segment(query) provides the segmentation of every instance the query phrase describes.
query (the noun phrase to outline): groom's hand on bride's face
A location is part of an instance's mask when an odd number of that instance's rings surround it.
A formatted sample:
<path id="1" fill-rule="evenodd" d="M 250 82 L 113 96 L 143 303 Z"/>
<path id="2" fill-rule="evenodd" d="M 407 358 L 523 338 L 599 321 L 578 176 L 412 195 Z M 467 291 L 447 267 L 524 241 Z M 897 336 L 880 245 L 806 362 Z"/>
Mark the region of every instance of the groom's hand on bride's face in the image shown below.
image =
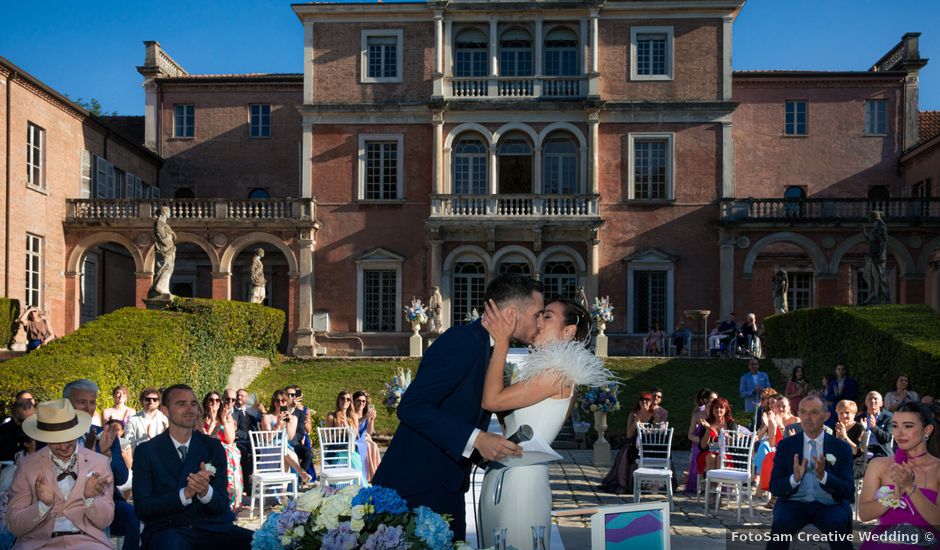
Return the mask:
<path id="1" fill-rule="evenodd" d="M 491 461 L 499 461 L 509 456 L 522 456 L 522 448 L 518 445 L 496 434 L 485 432 L 480 432 L 475 439 L 473 446 L 480 454 L 485 459 Z"/>
<path id="2" fill-rule="evenodd" d="M 488 332 L 494 341 L 500 341 L 509 342 L 516 328 L 517 314 L 516 308 L 511 306 L 500 309 L 493 300 L 488 300 L 484 306 L 484 314 L 482 322 L 484 327 Z"/>

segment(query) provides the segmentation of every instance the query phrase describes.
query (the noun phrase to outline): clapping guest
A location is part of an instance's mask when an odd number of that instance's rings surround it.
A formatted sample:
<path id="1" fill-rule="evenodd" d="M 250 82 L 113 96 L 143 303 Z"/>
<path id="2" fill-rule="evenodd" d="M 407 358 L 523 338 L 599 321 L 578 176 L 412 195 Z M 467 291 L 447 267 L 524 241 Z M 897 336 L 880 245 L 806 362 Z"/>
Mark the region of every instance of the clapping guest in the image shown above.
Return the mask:
<path id="1" fill-rule="evenodd" d="M 353 408 L 354 412 L 360 420 L 358 429 L 357 448 L 360 455 L 364 460 L 364 472 L 367 481 L 371 482 L 373 476 L 381 460 L 378 446 L 371 436 L 375 428 L 376 411 L 369 401 L 369 394 L 361 389 L 353 394 Z"/>
<path id="2" fill-rule="evenodd" d="M 868 435 L 864 426 L 854 420 L 857 413 L 857 406 L 854 401 L 842 400 L 837 404 L 836 409 L 838 417 L 834 430 L 834 435 L 849 445 L 852 449 L 855 479 L 857 480 L 862 478 L 867 467 L 867 453 Z"/>
<path id="3" fill-rule="evenodd" d="M 791 374 L 791 378 L 787 383 L 785 391 L 790 403 L 790 411 L 798 411 L 799 403 L 801 399 L 807 395 L 810 389 L 808 381 L 805 376 L 805 372 L 803 366 L 795 366 Z"/>
<path id="4" fill-rule="evenodd" d="M 705 475 L 707 471 L 717 468 L 719 464 L 718 448 L 719 438 L 722 429 L 735 430 L 737 425 L 733 418 L 732 409 L 727 399 L 719 397 L 710 404 L 708 417 L 700 422 L 703 428 L 702 435 L 699 442 L 700 452 L 698 457 L 697 468 L 699 475 Z"/>
<path id="5" fill-rule="evenodd" d="M 205 395 L 202 404 L 203 415 L 201 425 L 197 425 L 197 430 L 222 442 L 225 451 L 227 464 L 227 487 L 230 505 L 233 511 L 237 510 L 241 505 L 241 497 L 243 490 L 243 481 L 241 469 L 241 457 L 240 452 L 235 443 L 236 426 L 232 413 L 234 402 L 223 404 L 219 392 L 211 391 Z"/>
<path id="6" fill-rule="evenodd" d="M 921 399 L 916 392 L 910 390 L 910 380 L 908 376 L 902 374 L 896 378 L 894 391 L 887 392 L 884 397 L 884 407 L 890 412 L 895 412 L 902 404 L 909 403 L 916 403 Z"/>
<path id="7" fill-rule="evenodd" d="M 888 456 L 891 452 L 890 445 L 892 436 L 890 429 L 893 414 L 882 409 L 882 395 L 876 391 L 869 391 L 865 399 L 865 410 L 860 412 L 856 417 L 856 421 L 868 430 L 868 452 L 874 457 Z"/>
<path id="8" fill-rule="evenodd" d="M 15 547 L 24 549 L 53 548 L 111 549 L 110 538 L 103 532 L 112 522 L 115 513 L 112 495 L 113 480 L 108 459 L 100 454 L 76 444 L 76 440 L 88 431 L 91 421 L 90 415 L 74 409 L 67 398 L 39 404 L 37 413 L 24 421 L 23 430 L 30 438 L 48 444 L 45 448 L 19 461 L 10 492 L 10 501 L 7 507 L 6 519 L 11 532 L 18 539 Z"/>
<path id="9" fill-rule="evenodd" d="M 114 406 L 103 410 L 102 417 L 105 424 L 113 418 L 119 420 L 124 427 L 127 422 L 136 412 L 134 409 L 126 405 L 128 398 L 128 391 L 125 385 L 118 385 L 112 391 Z"/>
<path id="10" fill-rule="evenodd" d="M 168 420 L 159 409 L 160 405 L 160 392 L 157 388 L 149 387 L 140 392 L 141 410 L 129 419 L 125 427 L 125 437 L 133 449 L 143 442 L 147 441 L 166 430 L 168 426 Z"/>

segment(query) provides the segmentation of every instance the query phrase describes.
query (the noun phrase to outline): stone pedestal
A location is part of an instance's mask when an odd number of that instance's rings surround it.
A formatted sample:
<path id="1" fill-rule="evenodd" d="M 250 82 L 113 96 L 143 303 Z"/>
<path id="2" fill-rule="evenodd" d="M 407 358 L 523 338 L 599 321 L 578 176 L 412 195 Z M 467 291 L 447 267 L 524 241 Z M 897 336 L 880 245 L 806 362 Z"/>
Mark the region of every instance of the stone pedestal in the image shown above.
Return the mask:
<path id="1" fill-rule="evenodd" d="M 609 442 L 606 440 L 604 435 L 607 429 L 607 413 L 601 412 L 595 412 L 595 429 L 598 434 L 598 438 L 593 447 L 593 453 L 594 465 L 598 467 L 609 467 L 611 464 L 611 448 Z"/>
<path id="2" fill-rule="evenodd" d="M 174 295 L 168 294 L 145 298 L 141 301 L 143 301 L 147 309 L 154 310 L 162 310 L 167 308 L 172 301 Z"/>
<path id="3" fill-rule="evenodd" d="M 608 336 L 601 333 L 596 336 L 595 345 L 595 355 L 599 357 L 608 357 Z"/>
<path id="4" fill-rule="evenodd" d="M 410 357 L 423 357 L 423 338 L 416 331 L 409 339 L 409 353 Z"/>

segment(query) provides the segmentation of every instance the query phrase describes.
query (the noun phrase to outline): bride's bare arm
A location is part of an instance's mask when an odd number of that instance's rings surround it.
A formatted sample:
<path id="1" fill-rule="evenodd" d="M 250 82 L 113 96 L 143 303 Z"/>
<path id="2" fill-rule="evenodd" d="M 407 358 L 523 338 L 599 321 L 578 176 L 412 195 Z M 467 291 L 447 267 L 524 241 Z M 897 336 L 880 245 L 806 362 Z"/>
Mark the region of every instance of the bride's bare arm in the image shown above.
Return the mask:
<path id="1" fill-rule="evenodd" d="M 516 325 L 516 310 L 510 309 L 500 310 L 492 300 L 485 304 L 483 325 L 494 341 L 494 345 L 484 382 L 482 406 L 485 410 L 496 412 L 516 409 L 534 404 L 559 393 L 560 381 L 557 376 L 540 376 L 525 382 L 508 386 L 504 386 L 504 373 L 510 340 Z"/>
<path id="2" fill-rule="evenodd" d="M 870 461 L 864 477 L 861 492 L 859 496 L 858 512 L 859 518 L 863 521 L 870 521 L 878 518 L 885 514 L 888 509 L 879 502 L 875 496 L 876 491 L 880 488 L 883 482 L 881 478 L 891 460 L 887 458 L 877 458 Z"/>

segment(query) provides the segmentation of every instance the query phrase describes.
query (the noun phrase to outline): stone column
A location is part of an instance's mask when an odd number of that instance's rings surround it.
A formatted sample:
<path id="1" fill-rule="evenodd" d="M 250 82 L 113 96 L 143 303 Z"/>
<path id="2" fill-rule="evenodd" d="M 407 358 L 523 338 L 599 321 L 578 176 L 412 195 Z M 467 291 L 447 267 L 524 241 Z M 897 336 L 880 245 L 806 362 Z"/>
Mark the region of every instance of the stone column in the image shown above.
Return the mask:
<path id="1" fill-rule="evenodd" d="M 300 198 L 312 198 L 312 161 L 313 153 L 312 149 L 313 145 L 313 124 L 312 119 L 308 119 L 308 117 L 304 117 L 303 124 L 303 133 L 301 151 L 301 181 Z"/>
<path id="2" fill-rule="evenodd" d="M 81 277 L 81 272 L 65 272 L 65 302 L 66 306 L 65 319 L 65 334 L 70 333 L 78 328 L 80 321 L 80 301 L 81 293 L 80 289 Z"/>
<path id="3" fill-rule="evenodd" d="M 304 82 L 303 91 L 305 104 L 310 104 L 314 103 L 314 90 L 313 86 L 314 70 L 314 34 L 313 21 L 306 20 L 303 22 L 304 30 Z"/>
<path id="4" fill-rule="evenodd" d="M 443 28 L 443 16 L 441 11 L 437 10 L 434 13 L 435 41 L 435 69 L 432 75 L 433 81 L 433 95 L 437 97 L 443 97 L 443 67 L 444 51 Z"/>
<path id="5" fill-rule="evenodd" d="M 314 264 L 315 238 L 312 229 L 301 230 L 299 242 L 299 272 L 296 277 L 297 289 L 297 321 L 293 354 L 298 357 L 311 358 L 315 356 L 315 342 L 312 327 L 312 316 L 314 308 L 314 289 L 315 285 Z"/>
<path id="6" fill-rule="evenodd" d="M 599 126 L 599 112 L 594 111 L 588 114 L 588 121 L 589 129 L 588 136 L 589 158 L 589 172 L 588 194 L 598 194 L 599 185 L 598 164 Z"/>
<path id="7" fill-rule="evenodd" d="M 720 309 L 719 314 L 721 319 L 726 319 L 728 314 L 734 310 L 734 294 L 735 242 L 733 233 L 729 231 L 721 229 L 719 235 L 720 292 Z"/>
<path id="8" fill-rule="evenodd" d="M 441 272 L 442 268 L 442 240 L 432 238 L 430 242 L 430 286 L 436 286 L 440 288 L 442 276 Z"/>
<path id="9" fill-rule="evenodd" d="M 721 141 L 722 145 L 722 171 L 722 179 L 721 194 L 722 198 L 735 198 L 734 167 L 734 148 L 731 115 L 727 115 L 728 120 L 722 123 L 722 137 Z"/>
<path id="10" fill-rule="evenodd" d="M 490 71 L 488 87 L 488 96 L 494 98 L 498 97 L 498 86 L 496 80 L 499 73 L 498 55 L 499 51 L 498 44 L 498 23 L 496 17 L 492 16 L 489 21 L 489 43 Z"/>
<path id="11" fill-rule="evenodd" d="M 444 115 L 442 111 L 432 113 L 433 137 L 433 161 L 432 186 L 434 194 L 443 194 L 443 133 Z"/>
<path id="12" fill-rule="evenodd" d="M 544 87 L 542 82 L 543 70 L 543 52 L 544 48 L 543 25 L 543 17 L 537 16 L 535 22 L 535 39 L 534 62 L 533 73 L 535 80 L 533 88 L 533 93 L 535 97 L 542 97 Z"/>
<path id="13" fill-rule="evenodd" d="M 593 298 L 598 296 L 599 290 L 598 286 L 599 266 L 599 246 L 600 242 L 595 233 L 592 239 L 587 241 L 587 267 L 588 271 L 586 279 L 586 294 L 589 300 L 593 300 Z"/>
<path id="14" fill-rule="evenodd" d="M 157 86 L 155 82 L 152 78 L 147 78 L 144 82 L 143 86 L 145 90 L 145 146 L 153 151 L 158 152 L 158 143 L 159 139 L 158 132 L 159 123 L 158 119 L 160 110 L 157 101 Z"/>
<path id="15" fill-rule="evenodd" d="M 733 17 L 728 16 L 723 18 L 722 35 L 722 99 L 726 101 L 732 100 L 733 93 L 732 86 L 732 75 L 733 71 L 732 62 L 732 43 Z"/>
<path id="16" fill-rule="evenodd" d="M 213 300 L 231 300 L 231 273 L 227 272 L 211 272 L 212 282 L 211 296 Z"/>
<path id="17" fill-rule="evenodd" d="M 598 42 L 599 22 L 597 10 L 591 10 L 590 15 L 590 55 L 588 77 L 588 95 L 591 97 L 600 97 L 599 88 L 598 55 Z"/>

